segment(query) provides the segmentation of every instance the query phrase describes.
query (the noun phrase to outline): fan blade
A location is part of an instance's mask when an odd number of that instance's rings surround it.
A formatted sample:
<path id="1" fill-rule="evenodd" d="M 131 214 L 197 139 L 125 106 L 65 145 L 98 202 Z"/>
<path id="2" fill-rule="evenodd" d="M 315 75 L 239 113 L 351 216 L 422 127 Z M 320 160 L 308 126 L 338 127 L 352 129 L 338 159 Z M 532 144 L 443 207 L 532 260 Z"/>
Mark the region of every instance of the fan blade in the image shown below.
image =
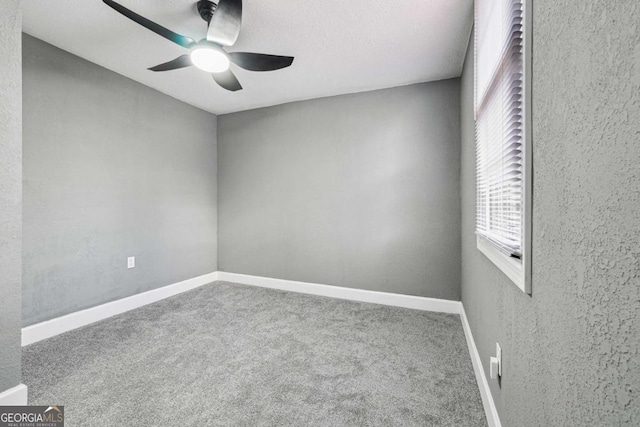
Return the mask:
<path id="1" fill-rule="evenodd" d="M 118 12 L 139 24 L 161 36 L 177 44 L 186 48 L 190 48 L 195 42 L 194 40 L 188 37 L 180 35 L 145 18 L 117 3 L 111 0 L 103 0 L 103 2 Z"/>
<path id="2" fill-rule="evenodd" d="M 171 61 L 152 67 L 148 69 L 155 72 L 164 71 L 168 71 L 181 68 L 188 67 L 192 65 L 189 54 L 185 54 Z"/>
<path id="3" fill-rule="evenodd" d="M 223 88 L 233 92 L 243 89 L 241 85 L 231 70 L 227 70 L 227 71 L 219 73 L 212 73 L 214 80 Z"/>
<path id="4" fill-rule="evenodd" d="M 242 16 L 242 0 L 220 0 L 209 24 L 207 36 L 207 40 L 223 46 L 230 46 L 235 43 L 240 33 Z"/>
<path id="5" fill-rule="evenodd" d="M 293 63 L 294 57 L 263 54 L 243 52 L 234 52 L 228 54 L 233 62 L 240 67 L 252 71 L 272 71 L 288 67 Z"/>

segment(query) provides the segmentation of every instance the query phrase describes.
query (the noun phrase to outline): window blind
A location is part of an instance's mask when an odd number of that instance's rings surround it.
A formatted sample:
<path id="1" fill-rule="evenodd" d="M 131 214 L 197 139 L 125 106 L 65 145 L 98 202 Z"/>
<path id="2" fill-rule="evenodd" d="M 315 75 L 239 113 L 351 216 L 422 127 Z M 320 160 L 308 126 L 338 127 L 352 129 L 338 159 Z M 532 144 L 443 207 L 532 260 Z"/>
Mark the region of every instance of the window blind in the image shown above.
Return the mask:
<path id="1" fill-rule="evenodd" d="M 523 64 L 523 26 L 524 0 L 475 0 L 475 79 L 476 157 L 477 212 L 476 217 L 476 233 L 494 244 L 507 255 L 521 259 L 523 242 L 523 182 L 524 149 L 523 110 L 524 95 Z"/>

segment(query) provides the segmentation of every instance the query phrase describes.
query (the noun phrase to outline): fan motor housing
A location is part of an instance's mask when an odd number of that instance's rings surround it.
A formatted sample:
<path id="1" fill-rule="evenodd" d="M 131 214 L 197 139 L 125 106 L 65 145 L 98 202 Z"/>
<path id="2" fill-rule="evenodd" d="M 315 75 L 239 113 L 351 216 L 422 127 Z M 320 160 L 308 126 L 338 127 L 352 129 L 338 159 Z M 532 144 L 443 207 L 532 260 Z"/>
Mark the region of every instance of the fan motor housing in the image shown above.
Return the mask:
<path id="1" fill-rule="evenodd" d="M 202 19 L 209 23 L 215 12 L 217 8 L 217 4 L 211 1 L 207 0 L 199 0 L 197 3 L 197 9 Z"/>

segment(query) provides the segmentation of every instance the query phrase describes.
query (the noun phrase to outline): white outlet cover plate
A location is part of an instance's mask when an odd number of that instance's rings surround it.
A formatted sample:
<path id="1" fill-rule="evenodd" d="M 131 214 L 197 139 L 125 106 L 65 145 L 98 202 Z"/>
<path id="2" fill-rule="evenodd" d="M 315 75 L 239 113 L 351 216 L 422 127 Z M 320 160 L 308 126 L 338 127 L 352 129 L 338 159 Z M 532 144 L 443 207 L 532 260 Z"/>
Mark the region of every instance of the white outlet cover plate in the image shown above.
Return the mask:
<path id="1" fill-rule="evenodd" d="M 500 346 L 497 342 L 496 344 L 496 357 L 498 360 L 498 376 L 502 377 L 502 351 Z"/>
<path id="2" fill-rule="evenodd" d="M 135 267 L 135 257 L 128 257 L 127 260 L 127 268 L 129 268 L 130 269 Z"/>

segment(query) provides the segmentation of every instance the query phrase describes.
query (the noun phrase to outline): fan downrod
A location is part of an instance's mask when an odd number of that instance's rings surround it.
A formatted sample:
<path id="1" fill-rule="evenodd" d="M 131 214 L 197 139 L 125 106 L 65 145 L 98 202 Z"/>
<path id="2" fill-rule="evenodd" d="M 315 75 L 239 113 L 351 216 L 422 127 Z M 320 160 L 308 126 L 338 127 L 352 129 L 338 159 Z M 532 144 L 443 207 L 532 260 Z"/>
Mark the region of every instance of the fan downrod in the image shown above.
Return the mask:
<path id="1" fill-rule="evenodd" d="M 199 0 L 197 3 L 197 9 L 202 19 L 206 21 L 209 24 L 217 8 L 217 4 L 211 1 L 207 0 Z"/>

